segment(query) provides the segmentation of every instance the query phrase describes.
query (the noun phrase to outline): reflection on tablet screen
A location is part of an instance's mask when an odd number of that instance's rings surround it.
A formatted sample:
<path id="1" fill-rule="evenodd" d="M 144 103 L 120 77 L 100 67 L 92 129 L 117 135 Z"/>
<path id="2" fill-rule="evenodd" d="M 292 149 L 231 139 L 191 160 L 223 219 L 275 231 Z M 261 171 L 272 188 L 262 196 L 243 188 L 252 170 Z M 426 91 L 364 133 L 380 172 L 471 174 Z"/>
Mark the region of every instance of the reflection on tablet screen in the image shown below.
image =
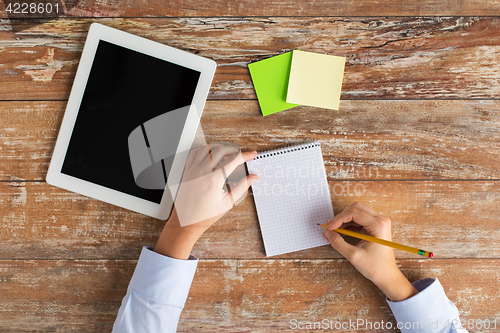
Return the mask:
<path id="1" fill-rule="evenodd" d="M 136 185 L 129 155 L 128 138 L 132 131 L 154 117 L 191 105 L 200 75 L 200 72 L 100 40 L 98 46 L 61 171 L 62 173 L 157 203 L 161 202 L 163 190 L 145 189 Z M 180 138 L 179 133 L 172 133 L 165 144 L 177 148 Z M 167 177 L 173 159 L 166 159 L 163 164 Z M 185 117 L 179 121 L 176 127 L 184 128 Z"/>

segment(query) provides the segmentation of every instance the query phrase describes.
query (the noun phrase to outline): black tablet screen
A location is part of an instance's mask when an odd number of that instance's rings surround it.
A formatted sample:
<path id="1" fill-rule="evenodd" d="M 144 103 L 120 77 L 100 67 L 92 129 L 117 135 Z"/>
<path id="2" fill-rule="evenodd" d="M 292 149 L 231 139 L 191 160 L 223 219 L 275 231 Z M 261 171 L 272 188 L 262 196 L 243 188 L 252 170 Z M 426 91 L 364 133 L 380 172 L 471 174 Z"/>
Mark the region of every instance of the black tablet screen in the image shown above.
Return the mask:
<path id="1" fill-rule="evenodd" d="M 172 110 L 191 105 L 200 74 L 200 72 L 147 55 L 100 40 L 94 59 L 62 168 L 62 173 L 156 203 L 160 203 L 164 191 L 144 189 L 136 185 L 131 166 L 128 145 L 128 137 L 133 130 L 148 120 Z M 176 141 L 177 146 L 179 138 L 171 138 Z"/>

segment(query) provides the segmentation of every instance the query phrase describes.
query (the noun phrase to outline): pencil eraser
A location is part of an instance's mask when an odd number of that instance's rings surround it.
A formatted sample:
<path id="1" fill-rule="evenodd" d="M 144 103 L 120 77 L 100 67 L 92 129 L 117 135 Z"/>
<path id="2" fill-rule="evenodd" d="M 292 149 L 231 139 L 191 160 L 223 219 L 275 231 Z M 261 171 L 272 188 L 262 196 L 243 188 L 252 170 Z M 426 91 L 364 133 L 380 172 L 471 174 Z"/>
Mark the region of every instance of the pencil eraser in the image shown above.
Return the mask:
<path id="1" fill-rule="evenodd" d="M 429 254 L 429 258 L 433 258 L 434 255 L 431 251 Z"/>

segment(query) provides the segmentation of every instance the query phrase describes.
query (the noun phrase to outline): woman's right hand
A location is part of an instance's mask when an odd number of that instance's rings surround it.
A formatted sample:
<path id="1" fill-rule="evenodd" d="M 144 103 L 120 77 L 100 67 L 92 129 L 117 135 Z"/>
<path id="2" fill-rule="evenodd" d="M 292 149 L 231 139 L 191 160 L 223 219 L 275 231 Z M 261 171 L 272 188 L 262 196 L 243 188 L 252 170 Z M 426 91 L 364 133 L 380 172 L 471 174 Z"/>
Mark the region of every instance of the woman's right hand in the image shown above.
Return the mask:
<path id="1" fill-rule="evenodd" d="M 347 243 L 340 234 L 333 230 L 343 227 L 349 229 L 383 239 L 391 241 L 391 222 L 389 218 L 358 202 L 356 202 L 332 219 L 328 224 L 328 230 L 324 232 L 324 237 L 329 240 L 332 246 L 340 253 L 364 276 L 373 282 L 391 301 L 401 301 L 419 293 L 400 271 L 396 264 L 393 249 L 389 247 L 375 243 L 363 240 L 354 245 Z"/>

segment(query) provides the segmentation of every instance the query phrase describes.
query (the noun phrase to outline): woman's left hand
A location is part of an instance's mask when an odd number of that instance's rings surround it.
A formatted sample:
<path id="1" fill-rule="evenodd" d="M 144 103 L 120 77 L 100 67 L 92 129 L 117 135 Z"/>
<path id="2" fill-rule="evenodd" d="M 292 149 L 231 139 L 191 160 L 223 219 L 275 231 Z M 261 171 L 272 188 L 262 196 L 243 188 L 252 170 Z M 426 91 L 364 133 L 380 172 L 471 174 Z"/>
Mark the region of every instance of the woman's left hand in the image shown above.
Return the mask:
<path id="1" fill-rule="evenodd" d="M 238 149 L 233 146 L 220 144 L 202 146 L 191 151 L 187 159 L 182 181 L 174 205 L 174 209 L 155 247 L 156 252 L 175 258 L 187 259 L 195 243 L 202 234 L 228 211 L 246 192 L 251 184 L 259 179 L 257 175 L 249 175 L 240 180 L 234 187 L 227 191 L 223 189 L 227 177 L 240 165 L 256 157 L 257 152 L 250 152 L 240 153 Z"/>

